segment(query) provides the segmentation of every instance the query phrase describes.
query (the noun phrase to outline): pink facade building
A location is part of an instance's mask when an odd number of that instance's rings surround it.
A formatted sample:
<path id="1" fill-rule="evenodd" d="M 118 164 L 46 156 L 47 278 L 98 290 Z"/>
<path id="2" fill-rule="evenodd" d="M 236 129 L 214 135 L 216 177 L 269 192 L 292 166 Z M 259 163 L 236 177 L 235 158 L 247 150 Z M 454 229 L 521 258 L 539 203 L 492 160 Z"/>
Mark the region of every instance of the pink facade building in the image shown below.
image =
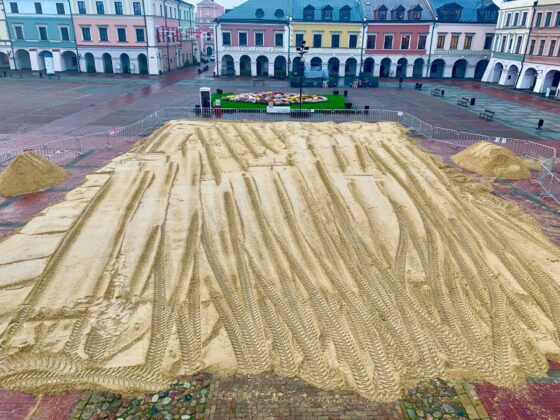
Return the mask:
<path id="1" fill-rule="evenodd" d="M 210 57 L 210 56 L 214 55 L 215 29 L 214 19 L 215 19 L 223 15 L 225 10 L 224 7 L 212 0 L 203 0 L 197 4 L 196 17 L 197 41 L 200 52 L 202 56 Z"/>

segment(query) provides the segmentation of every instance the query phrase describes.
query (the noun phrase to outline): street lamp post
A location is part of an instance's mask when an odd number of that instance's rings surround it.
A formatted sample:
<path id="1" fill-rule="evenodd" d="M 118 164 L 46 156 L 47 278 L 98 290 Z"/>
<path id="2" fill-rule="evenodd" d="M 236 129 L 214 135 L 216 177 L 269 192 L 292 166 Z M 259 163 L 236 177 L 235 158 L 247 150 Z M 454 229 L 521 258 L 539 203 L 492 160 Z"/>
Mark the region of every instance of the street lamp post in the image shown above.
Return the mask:
<path id="1" fill-rule="evenodd" d="M 305 40 L 303 40 L 301 44 L 296 50 L 300 57 L 300 95 L 299 105 L 300 113 L 301 115 L 302 105 L 302 99 L 303 79 L 305 67 L 304 55 L 309 51 L 309 47 L 305 46 Z"/>

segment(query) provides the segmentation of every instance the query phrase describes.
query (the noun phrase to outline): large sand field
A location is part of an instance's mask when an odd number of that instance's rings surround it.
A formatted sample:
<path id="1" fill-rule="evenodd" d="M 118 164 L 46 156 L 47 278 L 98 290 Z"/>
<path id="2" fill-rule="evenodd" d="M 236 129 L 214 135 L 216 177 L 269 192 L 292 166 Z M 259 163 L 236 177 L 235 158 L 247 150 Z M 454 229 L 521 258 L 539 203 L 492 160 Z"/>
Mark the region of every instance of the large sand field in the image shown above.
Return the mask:
<path id="1" fill-rule="evenodd" d="M 146 392 L 164 388 L 178 376 L 204 370 L 224 374 L 272 371 L 278 375 L 299 377 L 317 387 L 329 389 L 349 388 L 371 400 L 388 401 L 399 398 L 403 390 L 427 378 L 476 378 L 507 386 L 522 384 L 526 377 L 546 374 L 547 358 L 560 361 L 560 251 L 541 232 L 535 220 L 511 204 L 489 195 L 487 186 L 438 162 L 413 144 L 403 127 L 392 123 L 253 123 L 176 121 L 167 124 L 134 149 L 87 178 L 83 186 L 69 193 L 64 201 L 45 210 L 15 234 L 0 242 L 0 386 L 36 392 L 53 392 L 77 388 L 101 388 L 123 393 Z"/>

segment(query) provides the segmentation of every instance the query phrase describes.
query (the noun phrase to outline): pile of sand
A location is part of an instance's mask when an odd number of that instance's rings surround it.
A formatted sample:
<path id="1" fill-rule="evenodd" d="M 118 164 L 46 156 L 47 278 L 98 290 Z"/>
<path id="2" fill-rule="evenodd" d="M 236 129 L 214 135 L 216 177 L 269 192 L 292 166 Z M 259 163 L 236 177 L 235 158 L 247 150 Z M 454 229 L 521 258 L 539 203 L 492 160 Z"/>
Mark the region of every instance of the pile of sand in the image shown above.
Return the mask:
<path id="1" fill-rule="evenodd" d="M 414 145 L 394 122 L 377 124 L 204 122 L 177 121 L 165 125 L 132 151 L 88 177 L 85 184 L 67 195 L 65 201 L 45 210 L 15 234 L 0 242 L 0 385 L 5 388 L 48 393 L 78 388 L 111 390 L 120 393 L 151 392 L 167 388 L 176 377 L 201 371 L 221 374 L 273 372 L 282 376 L 299 378 L 325 389 L 351 389 L 371 400 L 392 401 L 416 383 L 433 378 L 473 377 L 504 386 L 524 384 L 526 378 L 546 375 L 547 359 L 560 361 L 560 253 L 533 222 L 521 217 L 520 210 L 482 191 L 463 191 L 463 183 L 449 178 L 430 156 Z"/>
<path id="2" fill-rule="evenodd" d="M 0 195 L 11 196 L 35 192 L 54 186 L 64 180 L 69 175 L 66 170 L 31 151 L 26 151 L 15 159 L 4 172 L 0 173 Z"/>
<path id="3" fill-rule="evenodd" d="M 530 169 L 531 165 L 516 155 L 511 151 L 503 147 L 487 142 L 479 142 L 450 157 L 453 162 L 462 168 L 471 171 L 480 175 L 515 180 L 528 178 L 531 176 Z"/>

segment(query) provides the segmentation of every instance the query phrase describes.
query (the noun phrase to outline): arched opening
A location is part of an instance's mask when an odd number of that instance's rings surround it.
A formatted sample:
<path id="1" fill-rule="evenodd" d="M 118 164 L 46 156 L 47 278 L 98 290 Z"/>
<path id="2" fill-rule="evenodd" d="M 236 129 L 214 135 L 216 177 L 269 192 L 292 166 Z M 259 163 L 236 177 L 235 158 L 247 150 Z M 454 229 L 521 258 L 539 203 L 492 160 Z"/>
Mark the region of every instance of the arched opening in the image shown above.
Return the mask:
<path id="1" fill-rule="evenodd" d="M 53 74 L 54 72 L 54 65 L 53 54 L 49 51 L 41 51 L 38 56 L 38 62 L 39 70 L 44 70 L 49 74 Z"/>
<path id="2" fill-rule="evenodd" d="M 85 64 L 87 73 L 95 73 L 96 71 L 95 61 L 94 57 L 92 53 L 86 53 L 84 56 Z"/>
<path id="3" fill-rule="evenodd" d="M 318 69 L 322 68 L 322 62 L 321 58 L 317 57 L 315 57 L 311 59 L 310 64 L 311 67 L 317 69 L 315 70 L 320 70 Z"/>
<path id="4" fill-rule="evenodd" d="M 234 76 L 235 74 L 235 67 L 233 58 L 229 55 L 225 55 L 222 57 L 221 74 L 223 76 Z"/>
<path id="5" fill-rule="evenodd" d="M 430 77 L 435 78 L 439 78 L 443 77 L 443 75 L 445 67 L 445 61 L 441 59 L 437 59 L 432 62 L 432 63 L 430 67 Z"/>
<path id="6" fill-rule="evenodd" d="M 386 58 L 383 59 L 380 64 L 380 77 L 389 77 L 390 75 L 391 59 L 386 57 Z"/>
<path id="7" fill-rule="evenodd" d="M 354 77 L 356 76 L 357 66 L 357 60 L 354 58 L 350 58 L 346 61 L 345 66 L 345 77 Z"/>
<path id="8" fill-rule="evenodd" d="M 31 64 L 29 52 L 26 50 L 20 49 L 15 52 L 15 60 L 16 66 L 18 70 L 30 70 L 31 68 Z"/>
<path id="9" fill-rule="evenodd" d="M 121 72 L 124 74 L 130 74 L 131 72 L 130 63 L 130 59 L 128 55 L 129 54 L 123 53 L 120 57 Z"/>
<path id="10" fill-rule="evenodd" d="M 103 63 L 104 69 L 104 73 L 113 73 L 113 64 L 111 55 L 107 53 L 104 53 L 102 56 Z"/>
<path id="11" fill-rule="evenodd" d="M 558 90 L 560 82 L 560 71 L 556 70 L 550 70 L 546 75 L 544 81 L 541 93 L 546 93 L 547 89 L 551 89 L 551 95 L 555 95 L 557 90 Z"/>
<path id="12" fill-rule="evenodd" d="M 453 66 L 452 73 L 452 78 L 461 79 L 465 78 L 467 66 L 467 61 L 463 59 L 456 61 Z"/>
<path id="13" fill-rule="evenodd" d="M 240 59 L 240 75 L 243 76 L 251 76 L 251 58 L 246 55 L 242 55 Z"/>
<path id="14" fill-rule="evenodd" d="M 62 71 L 77 71 L 78 69 L 77 57 L 75 53 L 71 51 L 65 51 L 61 56 Z"/>
<path id="15" fill-rule="evenodd" d="M 286 77 L 287 69 L 287 65 L 286 58 L 283 56 L 277 56 L 274 61 L 274 76 L 280 78 L 282 78 Z"/>
<path id="16" fill-rule="evenodd" d="M 329 59 L 328 64 L 328 69 L 329 79 L 332 78 L 338 78 L 339 73 L 340 63 L 339 59 L 335 57 L 333 57 Z"/>
<path id="17" fill-rule="evenodd" d="M 138 56 L 138 60 L 139 74 L 143 74 L 146 75 L 149 73 L 148 70 L 148 65 L 147 58 L 145 54 L 139 54 Z"/>
<path id="18" fill-rule="evenodd" d="M 256 70 L 257 76 L 259 76 L 263 77 L 268 76 L 268 71 L 269 61 L 267 57 L 265 56 L 259 56 L 256 61 Z"/>
<path id="19" fill-rule="evenodd" d="M 519 89 L 528 89 L 533 90 L 537 80 L 538 75 L 536 70 L 533 68 L 528 68 L 524 73 L 524 74 L 519 85 Z"/>
<path id="20" fill-rule="evenodd" d="M 489 61 L 485 59 L 481 60 L 476 64 L 474 78 L 477 80 L 481 80 L 483 76 L 488 65 Z"/>
<path id="21" fill-rule="evenodd" d="M 292 63 L 292 74 L 295 76 L 299 75 L 300 69 L 300 65 L 301 61 L 300 57 L 295 57 Z"/>
<path id="22" fill-rule="evenodd" d="M 413 68 L 413 78 L 421 78 L 423 77 L 424 69 L 424 60 L 421 58 L 419 58 L 414 61 Z"/>
<path id="23" fill-rule="evenodd" d="M 372 75 L 374 71 L 374 67 L 375 63 L 373 58 L 368 58 L 364 61 L 363 68 L 363 73 L 367 74 Z"/>
<path id="24" fill-rule="evenodd" d="M 500 62 L 496 63 L 493 70 L 491 82 L 494 83 L 498 83 L 501 78 L 502 73 L 503 69 L 503 66 Z"/>
<path id="25" fill-rule="evenodd" d="M 210 57 L 211 55 L 212 57 L 213 50 L 211 46 L 207 46 L 206 51 L 206 55 Z"/>
<path id="26" fill-rule="evenodd" d="M 6 69 L 10 67 L 9 62 L 9 58 L 7 54 L 0 52 L 0 69 Z"/>
<path id="27" fill-rule="evenodd" d="M 505 80 L 504 85 L 509 86 L 513 85 L 516 83 L 518 76 L 519 72 L 519 68 L 515 65 L 510 65 L 508 69 L 507 75 Z"/>
<path id="28" fill-rule="evenodd" d="M 397 61 L 396 74 L 397 77 L 406 77 L 407 67 L 408 62 L 407 59 L 403 58 L 402 58 Z"/>

